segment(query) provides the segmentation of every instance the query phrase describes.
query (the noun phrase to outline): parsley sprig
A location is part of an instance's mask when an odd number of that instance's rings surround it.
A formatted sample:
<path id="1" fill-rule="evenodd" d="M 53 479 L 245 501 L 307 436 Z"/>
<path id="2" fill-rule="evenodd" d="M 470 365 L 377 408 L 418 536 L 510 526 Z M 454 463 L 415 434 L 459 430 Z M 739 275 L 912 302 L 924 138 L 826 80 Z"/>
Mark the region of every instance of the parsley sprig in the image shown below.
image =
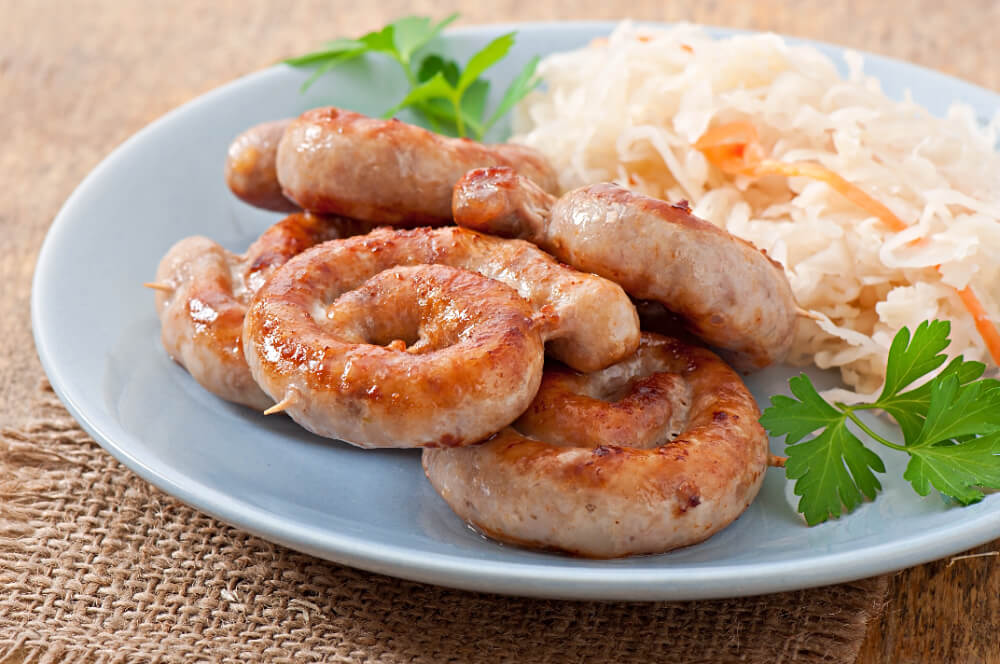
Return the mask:
<path id="1" fill-rule="evenodd" d="M 398 62 L 411 88 L 400 102 L 385 112 L 384 117 L 390 117 L 406 107 L 420 113 L 434 131 L 480 140 L 519 101 L 539 84 L 539 80 L 534 74 L 540 58 L 534 57 L 527 63 L 504 93 L 498 106 L 490 115 L 486 116 L 486 105 L 491 83 L 482 76 L 487 70 L 505 57 L 515 42 L 515 33 L 507 33 L 493 40 L 470 58 L 463 68 L 456 62 L 438 54 L 417 55 L 447 26 L 459 17 L 456 12 L 436 24 L 426 17 L 410 16 L 392 22 L 380 30 L 368 33 L 356 39 L 337 39 L 325 44 L 323 49 L 284 61 L 289 65 L 315 69 L 302 86 L 303 93 L 320 77 L 339 65 L 368 53 L 383 54 Z"/>
<path id="2" fill-rule="evenodd" d="M 948 357 L 942 352 L 949 344 L 950 322 L 937 320 L 921 323 L 912 334 L 906 326 L 897 333 L 889 350 L 885 386 L 875 402 L 849 405 L 824 401 L 806 374 L 791 378 L 789 384 L 793 397 L 775 395 L 760 420 L 773 436 L 786 436 L 786 476 L 795 481 L 794 493 L 801 497 L 798 508 L 811 526 L 853 510 L 866 498 L 872 501 L 882 487 L 875 473 L 886 472 L 881 458 L 864 444 L 856 431 L 883 445 L 910 455 L 903 476 L 920 496 L 926 496 L 932 488 L 966 506 L 983 499 L 982 489 L 1000 489 L 1000 380 L 982 378 L 986 365 L 956 357 L 928 381 L 918 382 L 944 365 Z M 857 416 L 860 410 L 882 409 L 896 421 L 902 433 L 902 444 L 884 438 Z"/>

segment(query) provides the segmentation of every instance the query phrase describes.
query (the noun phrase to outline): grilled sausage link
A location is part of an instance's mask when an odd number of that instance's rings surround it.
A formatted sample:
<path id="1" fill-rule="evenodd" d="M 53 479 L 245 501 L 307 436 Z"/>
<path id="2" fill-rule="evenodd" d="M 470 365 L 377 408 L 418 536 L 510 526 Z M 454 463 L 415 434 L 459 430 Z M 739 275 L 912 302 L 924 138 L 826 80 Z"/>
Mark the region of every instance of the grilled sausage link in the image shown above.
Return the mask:
<path id="1" fill-rule="evenodd" d="M 291 120 L 279 120 L 254 126 L 241 134 L 232 142 L 228 150 L 224 173 L 227 184 L 234 194 L 248 204 L 265 209 L 281 212 L 294 212 L 300 207 L 285 197 L 277 180 L 276 165 L 277 148 L 281 138 Z"/>
<path id="2" fill-rule="evenodd" d="M 556 191 L 556 174 L 543 155 L 530 148 L 513 144 L 486 145 L 471 140 L 448 138 L 399 121 L 378 119 L 335 108 L 322 108 L 308 111 L 292 122 L 283 134 L 277 153 L 277 177 L 286 196 L 305 209 L 320 213 L 338 214 L 395 226 L 443 225 L 451 222 L 451 198 L 453 185 L 469 170 L 481 166 L 507 166 L 531 178 L 547 191 Z"/>
<path id="3" fill-rule="evenodd" d="M 260 390 L 251 376 L 242 349 L 242 330 L 246 309 L 252 296 L 278 266 L 308 247 L 323 241 L 369 231 L 371 226 L 354 220 L 298 213 L 289 216 L 266 230 L 243 255 L 234 254 L 206 237 L 196 236 L 183 239 L 174 245 L 161 260 L 157 271 L 155 305 L 161 321 L 161 340 L 168 354 L 188 371 L 198 383 L 221 398 L 262 410 L 274 402 Z"/>
<path id="4" fill-rule="evenodd" d="M 749 243 L 693 215 L 685 204 L 672 204 L 635 193 L 610 183 L 585 186 L 556 199 L 526 178 L 506 168 L 484 168 L 467 173 L 454 188 L 453 212 L 457 224 L 484 232 L 529 240 L 577 269 L 596 273 L 620 284 L 634 298 L 657 301 L 684 318 L 689 330 L 716 348 L 737 368 L 744 370 L 758 369 L 783 359 L 792 343 L 796 324 L 796 302 L 783 268 Z"/>

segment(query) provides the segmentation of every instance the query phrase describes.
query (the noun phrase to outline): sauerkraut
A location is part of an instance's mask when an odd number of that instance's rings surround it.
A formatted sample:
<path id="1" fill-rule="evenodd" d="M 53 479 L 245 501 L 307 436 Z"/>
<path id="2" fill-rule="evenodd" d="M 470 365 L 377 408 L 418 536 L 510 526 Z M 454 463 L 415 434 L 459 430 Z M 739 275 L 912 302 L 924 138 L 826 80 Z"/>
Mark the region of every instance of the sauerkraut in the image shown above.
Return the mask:
<path id="1" fill-rule="evenodd" d="M 688 199 L 694 213 L 751 242 L 783 264 L 800 306 L 817 314 L 819 320 L 801 319 L 789 363 L 839 369 L 844 381 L 858 392 L 873 392 L 882 383 L 890 341 L 903 325 L 913 328 L 925 319 L 942 318 L 952 321 L 950 353 L 996 365 L 955 289 L 971 287 L 993 321 L 1000 320 L 1000 162 L 996 149 L 1000 114 L 983 124 L 969 108 L 955 103 L 945 117 L 936 117 L 910 99 L 894 100 L 884 94 L 877 80 L 864 74 L 860 55 L 846 54 L 846 79 L 831 60 L 813 48 L 788 44 L 775 35 L 752 35 L 715 39 L 693 25 L 654 29 L 623 23 L 608 37 L 580 50 L 547 56 L 538 67 L 544 85 L 517 106 L 513 140 L 541 150 L 556 165 L 563 190 L 610 179 L 641 192 L 668 200 Z M 908 228 L 898 233 L 823 183 L 806 177 L 728 175 L 712 165 L 694 145 L 709 128 L 732 122 L 752 122 L 768 158 L 785 162 L 818 163 L 887 206 Z"/>

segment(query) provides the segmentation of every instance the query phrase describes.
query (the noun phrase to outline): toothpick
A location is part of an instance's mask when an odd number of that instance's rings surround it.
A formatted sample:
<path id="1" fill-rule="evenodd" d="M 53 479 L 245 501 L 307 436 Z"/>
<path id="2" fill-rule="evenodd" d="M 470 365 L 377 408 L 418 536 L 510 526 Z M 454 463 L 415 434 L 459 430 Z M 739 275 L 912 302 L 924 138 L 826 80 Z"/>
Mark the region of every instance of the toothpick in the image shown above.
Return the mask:
<path id="1" fill-rule="evenodd" d="M 773 455 L 769 455 L 768 464 L 769 466 L 782 468 L 786 466 L 787 457 L 777 456 Z"/>
<path id="2" fill-rule="evenodd" d="M 296 403 L 298 399 L 298 392 L 293 389 L 289 389 L 282 400 L 263 411 L 263 415 L 271 415 L 277 413 L 282 412 Z"/>
<path id="3" fill-rule="evenodd" d="M 176 289 L 174 287 L 167 284 L 160 283 L 156 282 L 145 282 L 142 284 L 144 287 L 169 293 L 174 291 Z"/>

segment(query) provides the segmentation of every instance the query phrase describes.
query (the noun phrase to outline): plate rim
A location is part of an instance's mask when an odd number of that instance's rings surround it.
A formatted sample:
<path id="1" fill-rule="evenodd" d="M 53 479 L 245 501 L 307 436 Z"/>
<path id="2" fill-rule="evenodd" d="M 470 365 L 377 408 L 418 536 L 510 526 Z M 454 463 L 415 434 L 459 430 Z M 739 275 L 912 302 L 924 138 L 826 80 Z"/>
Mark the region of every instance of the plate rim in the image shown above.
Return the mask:
<path id="1" fill-rule="evenodd" d="M 659 568 L 608 567 L 600 570 L 496 560 L 412 550 L 402 546 L 373 542 L 366 538 L 332 532 L 304 523 L 279 519 L 273 512 L 234 498 L 210 486 L 191 480 L 185 482 L 174 470 L 153 468 L 131 453 L 126 442 L 137 437 L 118 427 L 113 415 L 102 409 L 92 412 L 79 395 L 85 388 L 66 376 L 53 361 L 55 344 L 44 308 L 53 251 L 59 236 L 74 223 L 73 211 L 86 191 L 148 135 L 181 114 L 192 113 L 243 86 L 257 85 L 268 78 L 283 76 L 288 66 L 278 64 L 246 75 L 201 94 L 173 109 L 137 131 L 111 151 L 78 184 L 57 213 L 45 235 L 33 272 L 30 301 L 32 329 L 36 351 L 53 390 L 74 418 L 100 446 L 142 479 L 193 508 L 252 534 L 323 559 L 382 574 L 473 591 L 559 599 L 648 600 L 698 600 L 772 593 L 851 581 L 919 564 L 979 545 L 1000 536 L 1000 506 L 952 525 L 874 546 L 791 561 L 751 562 L 712 567 L 666 566 Z M 878 61 L 908 70 L 908 74 L 940 80 L 993 98 L 1000 107 L 1000 94 L 956 77 L 902 60 L 820 41 L 764 32 L 698 25 L 713 35 L 776 34 L 790 44 L 822 47 L 824 54 L 856 52 L 868 62 Z M 513 30 L 613 30 L 621 21 L 543 21 L 464 26 L 446 31 L 443 38 L 494 35 Z M 633 20 L 636 26 L 671 27 L 679 24 Z"/>

